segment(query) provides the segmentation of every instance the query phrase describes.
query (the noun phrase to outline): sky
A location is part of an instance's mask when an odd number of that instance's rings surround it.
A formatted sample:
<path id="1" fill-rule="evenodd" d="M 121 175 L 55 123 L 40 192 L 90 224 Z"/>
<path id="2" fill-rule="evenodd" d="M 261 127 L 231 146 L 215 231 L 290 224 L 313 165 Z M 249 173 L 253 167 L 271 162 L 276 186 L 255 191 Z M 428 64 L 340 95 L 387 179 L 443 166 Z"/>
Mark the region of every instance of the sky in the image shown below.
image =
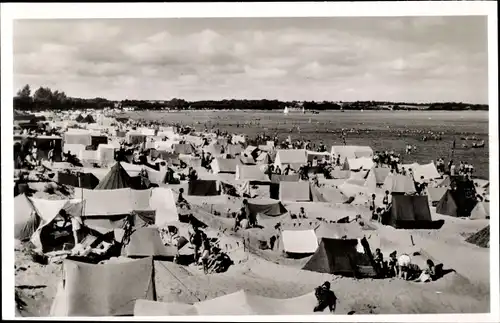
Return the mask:
<path id="1" fill-rule="evenodd" d="M 87 98 L 102 97 L 112 100 L 134 99 L 163 100 L 178 98 L 189 100 L 258 99 L 333 101 L 377 100 L 413 102 L 440 102 L 449 101 L 488 104 L 488 79 L 487 18 L 478 16 L 456 17 L 340 17 L 318 18 L 190 18 L 82 20 L 18 20 L 14 22 L 14 91 L 29 83 L 33 90 L 44 85 L 64 92 L 69 96 Z"/>

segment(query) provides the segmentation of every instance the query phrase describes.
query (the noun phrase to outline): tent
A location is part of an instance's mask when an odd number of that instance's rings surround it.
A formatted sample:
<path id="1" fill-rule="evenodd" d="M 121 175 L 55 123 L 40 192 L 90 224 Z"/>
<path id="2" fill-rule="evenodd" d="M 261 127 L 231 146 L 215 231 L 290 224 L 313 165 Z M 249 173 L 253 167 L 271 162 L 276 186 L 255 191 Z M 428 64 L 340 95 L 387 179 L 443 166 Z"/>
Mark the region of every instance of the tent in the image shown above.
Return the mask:
<path id="1" fill-rule="evenodd" d="M 220 156 L 225 154 L 223 153 L 224 149 L 223 146 L 214 143 L 204 147 L 203 150 L 205 153 L 209 153 L 213 156 L 215 157 Z"/>
<path id="2" fill-rule="evenodd" d="M 431 180 L 435 179 L 440 178 L 442 177 L 437 170 L 436 166 L 435 166 L 434 162 L 431 162 L 431 163 L 423 165 L 419 165 L 413 169 L 412 169 L 414 177 L 418 182 L 420 180 L 423 175 L 424 179 L 425 180 Z"/>
<path id="3" fill-rule="evenodd" d="M 313 292 L 298 297 L 285 299 L 277 299 L 249 294 L 251 293 L 241 290 L 237 292 L 228 294 L 211 299 L 198 302 L 192 305 L 181 303 L 171 303 L 157 302 L 139 299 L 135 303 L 134 316 L 190 316 L 199 315 L 203 316 L 214 315 L 301 315 L 324 314 L 321 312 L 312 312 L 312 308 L 316 307 L 317 302 Z"/>
<path id="4" fill-rule="evenodd" d="M 32 203 L 29 199 L 25 194 L 20 194 L 14 198 L 14 237 L 22 241 L 29 240 L 34 232 L 38 227 L 40 223 L 40 219 L 35 210 Z"/>
<path id="5" fill-rule="evenodd" d="M 436 213 L 457 217 L 469 217 L 472 211 L 477 204 L 475 187 L 473 182 L 459 176 L 450 177 L 450 189 L 443 195 L 436 208 Z"/>
<path id="6" fill-rule="evenodd" d="M 263 214 L 269 216 L 279 216 L 287 212 L 286 208 L 279 201 L 264 199 L 252 199 L 248 200 L 248 204 L 249 212 L 254 215 L 259 214 Z"/>
<path id="7" fill-rule="evenodd" d="M 123 245 L 122 250 L 122 255 L 131 258 L 146 257 L 169 258 L 173 258 L 177 252 L 177 248 L 172 246 L 165 246 L 161 238 L 158 228 L 153 226 L 134 229 L 130 236 L 126 238 L 122 242 Z"/>
<path id="8" fill-rule="evenodd" d="M 322 238 L 318 248 L 314 254 L 302 269 L 306 270 L 337 275 L 356 276 L 354 277 L 362 276 L 363 269 L 361 266 L 371 268 L 371 276 L 375 276 L 376 274 L 373 268 L 373 259 L 368 242 L 366 238 L 358 239 L 336 239 Z"/>
<path id="9" fill-rule="evenodd" d="M 264 151 L 262 151 L 258 157 L 256 159 L 256 163 L 259 165 L 266 165 L 270 163 L 271 161 L 271 159 L 268 153 Z"/>
<path id="10" fill-rule="evenodd" d="M 239 161 L 244 165 L 255 165 L 256 163 L 254 158 L 252 155 L 244 153 L 243 153 L 239 155 Z"/>
<path id="11" fill-rule="evenodd" d="M 361 158 L 357 158 L 347 159 L 347 164 L 349 165 L 349 169 L 352 170 L 367 170 L 371 169 L 374 165 L 372 158 L 368 157 L 359 157 Z"/>
<path id="12" fill-rule="evenodd" d="M 75 119 L 76 122 L 82 123 L 84 119 L 84 118 L 80 113 Z"/>
<path id="13" fill-rule="evenodd" d="M 415 183 L 411 177 L 399 174 L 389 174 L 386 178 L 382 187 L 384 191 L 388 191 L 392 194 L 411 194 L 416 193 Z"/>
<path id="14" fill-rule="evenodd" d="M 103 178 L 95 188 L 97 190 L 112 190 L 116 189 L 129 188 L 133 186 L 132 180 L 127 172 L 118 161 L 110 170 L 107 175 Z"/>
<path id="15" fill-rule="evenodd" d="M 279 167 L 283 170 L 288 164 L 293 169 L 297 170 L 303 165 L 307 164 L 307 154 L 306 150 L 302 149 L 289 149 L 287 150 L 281 149 L 277 150 L 275 159 L 274 163 L 275 167 Z"/>
<path id="16" fill-rule="evenodd" d="M 95 121 L 91 114 L 89 114 L 80 122 L 85 123 L 95 123 Z"/>
<path id="17" fill-rule="evenodd" d="M 294 202 L 302 202 L 307 201 L 307 202 L 311 201 L 311 197 L 310 186 L 309 182 L 305 181 L 298 181 L 294 182 L 288 181 L 281 181 L 279 189 L 279 198 L 281 201 Z"/>
<path id="18" fill-rule="evenodd" d="M 432 219 L 427 196 L 392 195 L 392 205 L 390 210 L 387 215 L 383 219 L 383 224 L 392 226 L 396 228 L 411 228 L 416 229 L 429 227 L 431 228 Z"/>
<path id="19" fill-rule="evenodd" d="M 347 179 L 350 177 L 351 173 L 351 171 L 349 170 L 343 170 L 335 169 L 337 170 L 333 170 L 330 172 L 330 176 L 334 179 Z"/>
<path id="20" fill-rule="evenodd" d="M 91 145 L 91 135 L 89 131 L 81 131 L 83 132 L 78 131 L 78 132 L 73 131 L 69 131 L 64 134 L 64 142 L 65 146 L 69 144 L 79 144 L 84 146 L 85 147 Z"/>
<path id="21" fill-rule="evenodd" d="M 470 219 L 485 219 L 489 218 L 490 214 L 490 209 L 489 202 L 478 202 L 472 211 L 470 217 Z"/>
<path id="22" fill-rule="evenodd" d="M 307 150 L 306 152 L 308 161 L 311 162 L 315 159 L 316 159 L 319 161 L 324 160 L 322 159 L 330 160 L 331 155 L 327 152 L 319 152 L 311 151 Z"/>
<path id="23" fill-rule="evenodd" d="M 261 166 L 257 166 L 245 165 L 238 164 L 237 166 L 236 164 L 236 180 L 241 180 L 253 182 L 268 183 L 270 182 L 269 177 L 261 170 Z"/>
<path id="24" fill-rule="evenodd" d="M 189 155 L 190 155 L 195 152 L 195 150 L 192 145 L 193 144 L 187 143 L 185 144 L 173 144 L 173 152 L 178 154 Z"/>
<path id="25" fill-rule="evenodd" d="M 146 136 L 141 133 L 129 132 L 126 135 L 126 142 L 133 145 L 142 144 L 146 142 Z"/>
<path id="26" fill-rule="evenodd" d="M 373 157 L 373 150 L 371 147 L 367 146 L 332 146 L 331 153 L 333 155 L 340 155 L 341 160 L 358 158 L 365 157 Z"/>
<path id="27" fill-rule="evenodd" d="M 154 277 L 154 261 L 150 258 L 126 261 L 122 262 L 96 265 L 67 260 L 63 264 L 63 281 L 60 283 L 50 311 L 50 316 L 62 317 L 73 316 L 116 316 L 133 315 L 135 299 L 156 300 Z"/>
<path id="28" fill-rule="evenodd" d="M 298 174 L 288 175 L 283 175 L 271 174 L 270 178 L 271 182 L 270 187 L 270 197 L 273 199 L 280 199 L 280 182 L 285 181 L 298 182 L 299 180 L 299 176 Z"/>
<path id="29" fill-rule="evenodd" d="M 317 202 L 338 203 L 343 203 L 347 201 L 348 197 L 341 192 L 338 188 L 334 187 L 330 187 L 324 186 L 319 188 L 312 186 L 310 188 L 313 202 Z"/>
<path id="30" fill-rule="evenodd" d="M 163 187 L 161 187 L 152 189 L 150 200 L 150 206 L 155 212 L 155 225 L 161 228 L 170 222 L 177 221 L 178 219 L 178 213 L 175 201 L 175 198 L 172 189 Z"/>
<path id="31" fill-rule="evenodd" d="M 318 247 L 318 240 L 314 230 L 310 229 L 310 230 L 282 230 L 283 250 L 288 254 L 313 254 Z"/>
<path id="32" fill-rule="evenodd" d="M 216 180 L 198 180 L 194 181 L 189 181 L 188 186 L 188 195 L 197 196 L 210 196 L 219 195 L 219 191 L 218 184 Z"/>
<path id="33" fill-rule="evenodd" d="M 226 153 L 232 156 L 240 155 L 244 150 L 242 146 L 238 144 L 230 144 L 226 146 Z"/>
<path id="34" fill-rule="evenodd" d="M 385 180 L 390 173 L 390 169 L 386 167 L 380 168 L 382 167 L 375 167 L 371 168 L 366 178 L 365 185 L 364 183 L 365 186 L 371 188 L 369 189 L 374 189 L 384 184 Z"/>
<path id="35" fill-rule="evenodd" d="M 57 174 L 57 182 L 63 185 L 67 185 L 80 188 L 94 189 L 99 183 L 98 178 L 94 174 L 90 173 L 76 172 L 77 173 L 71 172 L 62 172 L 60 170 Z"/>
<path id="36" fill-rule="evenodd" d="M 466 242 L 468 242 L 476 245 L 483 248 L 489 248 L 490 246 L 490 227 L 489 225 L 484 228 L 473 234 L 466 239 Z"/>
<path id="37" fill-rule="evenodd" d="M 433 206 L 436 206 L 437 204 L 441 199 L 447 191 L 447 188 L 445 187 L 427 187 L 427 193 L 430 201 Z"/>
<path id="38" fill-rule="evenodd" d="M 115 159 L 115 150 L 116 150 L 115 146 L 114 146 L 110 144 L 99 144 L 97 150 L 97 157 L 101 164 L 106 165 L 110 165 L 114 163 Z"/>

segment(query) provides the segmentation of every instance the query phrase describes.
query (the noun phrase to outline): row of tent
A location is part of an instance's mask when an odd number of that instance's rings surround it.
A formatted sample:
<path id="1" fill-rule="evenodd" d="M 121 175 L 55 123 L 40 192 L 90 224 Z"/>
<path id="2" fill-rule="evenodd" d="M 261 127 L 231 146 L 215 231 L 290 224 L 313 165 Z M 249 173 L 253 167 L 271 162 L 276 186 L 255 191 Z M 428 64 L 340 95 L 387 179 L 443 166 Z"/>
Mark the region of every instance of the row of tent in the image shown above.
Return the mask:
<path id="1" fill-rule="evenodd" d="M 293 314 L 300 315 L 313 314 L 312 310 L 316 304 L 316 300 L 312 292 L 295 298 L 285 299 L 274 299 L 250 294 L 242 290 L 212 299 L 198 302 L 192 304 L 157 302 L 156 282 L 162 278 L 155 275 L 156 268 L 163 265 L 151 258 L 140 259 L 114 263 L 94 265 L 70 260 L 65 260 L 63 264 L 63 282 L 60 283 L 50 311 L 50 316 L 57 317 L 80 316 L 80 317 L 97 316 L 160 316 L 183 315 L 288 315 Z"/>

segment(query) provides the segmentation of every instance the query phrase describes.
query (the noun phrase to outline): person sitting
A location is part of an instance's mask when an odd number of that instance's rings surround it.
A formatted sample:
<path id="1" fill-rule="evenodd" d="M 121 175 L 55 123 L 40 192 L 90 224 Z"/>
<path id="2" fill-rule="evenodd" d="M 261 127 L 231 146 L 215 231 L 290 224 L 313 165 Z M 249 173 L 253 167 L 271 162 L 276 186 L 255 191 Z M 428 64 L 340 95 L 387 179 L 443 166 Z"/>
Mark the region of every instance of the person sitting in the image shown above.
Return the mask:
<path id="1" fill-rule="evenodd" d="M 332 314 L 336 309 L 337 298 L 333 291 L 330 290 L 330 282 L 325 281 L 322 285 L 315 288 L 315 295 L 318 302 L 318 305 L 314 307 L 314 312 L 322 312 L 328 307 Z"/>
<path id="2" fill-rule="evenodd" d="M 190 210 L 190 206 L 187 200 L 183 197 L 184 189 L 180 187 L 177 202 L 177 206 L 181 208 L 186 207 L 186 209 Z"/>
<path id="3" fill-rule="evenodd" d="M 372 194 L 371 197 L 372 199 L 370 201 L 370 208 L 369 206 L 370 212 L 371 210 L 373 214 L 376 210 L 376 204 L 375 200 L 376 198 L 376 194 Z"/>
<path id="4" fill-rule="evenodd" d="M 393 251 L 389 256 L 389 277 L 398 277 L 399 274 L 398 267 L 397 251 Z"/>
<path id="5" fill-rule="evenodd" d="M 382 218 L 384 213 L 384 209 L 380 207 L 377 207 L 375 211 L 375 212 L 372 213 L 372 220 L 379 222 L 377 223 L 382 223 Z"/>
<path id="6" fill-rule="evenodd" d="M 306 213 L 305 212 L 304 207 L 300 207 L 300 211 L 298 215 L 299 218 L 307 219 Z"/>
<path id="7" fill-rule="evenodd" d="M 435 280 L 436 280 L 436 267 L 431 259 L 427 259 L 427 269 L 423 270 L 419 277 L 414 281 L 417 282 L 424 282 L 422 283 L 429 282 Z"/>
<path id="8" fill-rule="evenodd" d="M 210 255 L 210 251 L 211 247 L 210 245 L 210 241 L 207 236 L 203 236 L 202 247 L 202 254 L 200 258 L 204 273 L 207 274 L 208 272 L 208 262 Z"/>

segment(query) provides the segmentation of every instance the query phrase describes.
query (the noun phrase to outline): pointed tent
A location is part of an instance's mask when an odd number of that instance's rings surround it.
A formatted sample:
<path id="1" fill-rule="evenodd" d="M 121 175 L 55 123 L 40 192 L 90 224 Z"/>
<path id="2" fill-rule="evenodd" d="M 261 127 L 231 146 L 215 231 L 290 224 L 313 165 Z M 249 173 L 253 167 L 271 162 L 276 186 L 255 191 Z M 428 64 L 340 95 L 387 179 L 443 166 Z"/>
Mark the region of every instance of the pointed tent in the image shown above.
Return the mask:
<path id="1" fill-rule="evenodd" d="M 373 259 L 368 242 L 366 238 L 358 239 L 336 239 L 322 238 L 318 248 L 314 254 L 302 269 L 306 270 L 330 274 L 352 276 L 358 276 L 361 271 L 361 266 L 366 267 L 371 267 L 371 272 L 374 273 L 373 264 Z"/>
<path id="2" fill-rule="evenodd" d="M 132 187 L 132 180 L 130 176 L 129 176 L 127 172 L 118 161 L 110 170 L 107 175 L 103 178 L 95 188 L 95 190 L 111 190 L 115 189 L 128 188 Z"/>
<path id="3" fill-rule="evenodd" d="M 381 168 L 379 167 L 373 167 L 369 172 L 368 174 L 364 186 L 371 188 L 369 189 L 374 189 L 384 184 L 385 180 L 390 173 L 390 169 L 386 167 Z"/>
<path id="4" fill-rule="evenodd" d="M 490 246 L 490 227 L 489 225 L 484 228 L 473 234 L 470 237 L 466 239 L 466 242 L 477 245 L 478 246 L 484 248 L 489 248 Z"/>
<path id="5" fill-rule="evenodd" d="M 450 178 L 450 189 L 443 195 L 436 208 L 436 213 L 457 217 L 469 217 L 472 211 L 477 204 L 475 187 L 472 181 L 468 181 L 461 177 L 457 176 L 457 177 Z"/>
<path id="6" fill-rule="evenodd" d="M 82 122 L 87 123 L 96 123 L 96 122 L 92 116 L 93 115 L 89 114 L 82 120 Z"/>
<path id="7" fill-rule="evenodd" d="M 20 194 L 14 198 L 14 229 L 15 227 L 14 236 L 15 238 L 24 241 L 29 240 L 38 227 L 40 223 L 40 219 L 36 212 L 34 207 L 32 203 L 29 199 L 25 194 Z"/>
<path id="8" fill-rule="evenodd" d="M 429 187 L 427 188 L 427 192 L 430 201 L 433 206 L 436 206 L 444 195 L 446 194 L 447 190 L 447 188 L 443 187 Z"/>
<path id="9" fill-rule="evenodd" d="M 76 118 L 75 121 L 81 123 L 83 122 L 84 118 L 80 113 Z"/>
<path id="10" fill-rule="evenodd" d="M 490 209 L 489 202 L 478 202 L 472 211 L 470 217 L 470 219 L 485 219 L 489 218 L 490 214 Z"/>

